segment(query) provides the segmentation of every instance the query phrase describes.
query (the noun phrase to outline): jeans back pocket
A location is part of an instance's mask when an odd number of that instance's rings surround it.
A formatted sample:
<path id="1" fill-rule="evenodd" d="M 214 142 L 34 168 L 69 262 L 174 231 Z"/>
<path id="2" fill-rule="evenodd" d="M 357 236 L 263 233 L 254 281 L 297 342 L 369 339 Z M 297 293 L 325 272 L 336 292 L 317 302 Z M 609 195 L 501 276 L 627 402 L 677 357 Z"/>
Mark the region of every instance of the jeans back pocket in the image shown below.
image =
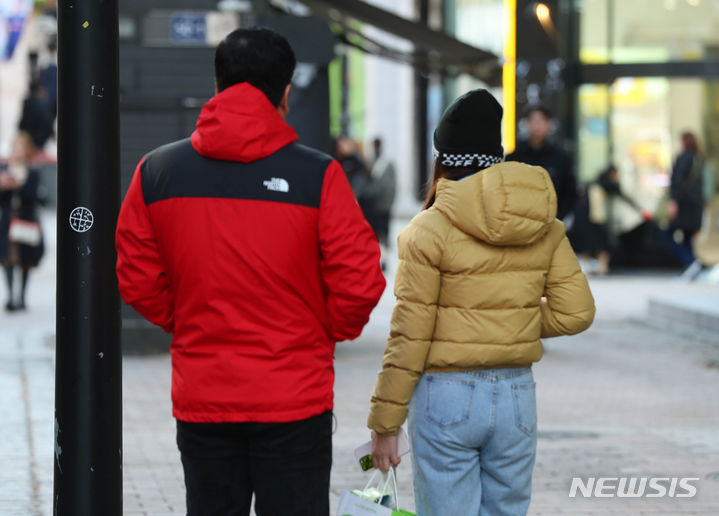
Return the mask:
<path id="1" fill-rule="evenodd" d="M 528 436 L 535 434 L 537 421 L 536 400 L 536 390 L 534 381 L 525 383 L 518 383 L 512 384 L 512 393 L 515 415 L 515 419 L 517 427 Z"/>
<path id="2" fill-rule="evenodd" d="M 460 424 L 468 420 L 475 387 L 475 381 L 447 377 L 442 379 L 443 375 L 452 373 L 440 373 L 427 377 L 428 385 L 428 399 L 426 409 L 426 418 L 442 427 Z"/>

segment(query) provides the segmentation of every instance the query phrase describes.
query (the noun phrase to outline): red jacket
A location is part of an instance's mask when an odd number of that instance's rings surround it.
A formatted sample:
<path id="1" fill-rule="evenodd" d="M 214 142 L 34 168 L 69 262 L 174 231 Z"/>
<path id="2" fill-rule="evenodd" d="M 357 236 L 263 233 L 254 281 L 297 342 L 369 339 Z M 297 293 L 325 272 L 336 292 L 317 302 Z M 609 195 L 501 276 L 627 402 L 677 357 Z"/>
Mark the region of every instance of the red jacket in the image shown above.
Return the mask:
<path id="1" fill-rule="evenodd" d="M 333 354 L 336 341 L 357 338 L 386 286 L 379 264 L 379 244 L 364 218 L 341 166 L 326 155 L 297 144 L 297 135 L 260 91 L 244 82 L 220 92 L 204 106 L 191 139 L 176 142 L 149 153 L 138 166 L 122 206 L 116 233 L 118 279 L 122 298 L 146 318 L 171 333 L 173 416 L 186 422 L 286 422 L 308 418 L 333 408 Z"/>

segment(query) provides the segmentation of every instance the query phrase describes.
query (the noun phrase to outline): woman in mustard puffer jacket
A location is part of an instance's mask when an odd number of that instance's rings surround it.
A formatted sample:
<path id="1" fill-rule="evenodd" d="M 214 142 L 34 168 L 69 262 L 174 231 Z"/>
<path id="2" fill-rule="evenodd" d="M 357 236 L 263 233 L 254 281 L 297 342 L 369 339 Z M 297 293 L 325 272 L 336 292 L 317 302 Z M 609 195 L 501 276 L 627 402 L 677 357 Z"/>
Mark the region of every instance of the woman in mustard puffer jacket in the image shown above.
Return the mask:
<path id="1" fill-rule="evenodd" d="M 396 434 L 408 417 L 413 464 L 417 516 L 525 515 L 529 505 L 536 446 L 536 401 L 531 365 L 542 357 L 541 338 L 580 333 L 591 325 L 595 310 L 590 289 L 556 215 L 556 195 L 546 170 L 516 162 L 502 162 L 501 129 L 502 108 L 487 90 L 474 90 L 456 100 L 445 112 L 435 132 L 435 178 L 424 209 L 399 236 L 399 262 L 395 284 L 396 303 L 392 317 L 391 332 L 372 398 L 368 425 L 373 431 L 375 465 L 384 471 L 399 463 Z"/>

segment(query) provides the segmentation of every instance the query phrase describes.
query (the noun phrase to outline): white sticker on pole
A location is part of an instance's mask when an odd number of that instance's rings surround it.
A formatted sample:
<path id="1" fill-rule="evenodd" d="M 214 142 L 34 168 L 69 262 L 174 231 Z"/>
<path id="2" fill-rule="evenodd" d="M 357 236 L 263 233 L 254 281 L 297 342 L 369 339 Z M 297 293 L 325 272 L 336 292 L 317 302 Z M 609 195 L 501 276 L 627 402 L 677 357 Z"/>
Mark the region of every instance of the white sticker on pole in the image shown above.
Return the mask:
<path id="1" fill-rule="evenodd" d="M 87 232 L 92 226 L 94 222 L 94 217 L 91 211 L 84 207 L 77 207 L 70 213 L 69 221 L 71 228 L 75 231 L 80 233 Z"/>

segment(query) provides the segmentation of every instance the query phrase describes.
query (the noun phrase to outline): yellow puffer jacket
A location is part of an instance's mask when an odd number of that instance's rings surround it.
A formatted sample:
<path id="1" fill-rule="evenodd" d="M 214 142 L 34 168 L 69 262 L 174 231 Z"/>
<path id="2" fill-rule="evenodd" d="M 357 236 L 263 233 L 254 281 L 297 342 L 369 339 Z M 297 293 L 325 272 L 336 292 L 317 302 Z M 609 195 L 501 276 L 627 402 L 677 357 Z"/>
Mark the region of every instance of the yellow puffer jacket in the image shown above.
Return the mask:
<path id="1" fill-rule="evenodd" d="M 580 333 L 591 325 L 595 312 L 594 301 L 585 277 L 565 235 L 564 226 L 556 217 L 556 195 L 547 172 L 543 168 L 507 161 L 491 167 L 459 181 L 440 179 L 434 205 L 416 216 L 399 237 L 399 262 L 395 283 L 396 302 L 382 368 L 372 396 L 368 426 L 383 435 L 395 435 L 405 419 L 414 388 L 424 371 L 452 371 L 473 369 L 528 366 L 542 358 L 541 338 Z"/>

